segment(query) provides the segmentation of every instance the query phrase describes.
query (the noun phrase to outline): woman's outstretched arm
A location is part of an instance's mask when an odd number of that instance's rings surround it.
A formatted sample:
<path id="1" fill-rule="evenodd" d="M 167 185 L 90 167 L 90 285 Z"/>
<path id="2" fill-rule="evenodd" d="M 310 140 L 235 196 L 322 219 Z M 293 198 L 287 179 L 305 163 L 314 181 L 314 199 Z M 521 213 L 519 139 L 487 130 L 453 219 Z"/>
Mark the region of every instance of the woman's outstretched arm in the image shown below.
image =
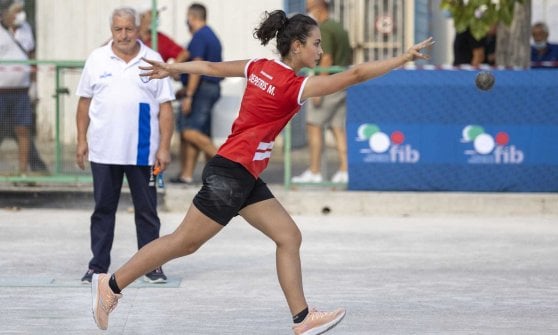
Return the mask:
<path id="1" fill-rule="evenodd" d="M 148 65 L 138 67 L 142 70 L 140 76 L 149 78 L 150 79 L 159 79 L 184 73 L 197 74 L 218 77 L 244 77 L 244 70 L 246 65 L 249 60 L 243 60 L 222 62 L 194 61 L 168 64 L 164 62 L 160 62 L 143 58 L 143 59 Z"/>
<path id="2" fill-rule="evenodd" d="M 410 61 L 421 59 L 428 59 L 430 56 L 420 53 L 422 49 L 430 47 L 435 43 L 431 37 L 411 47 L 402 55 L 389 59 L 362 63 L 351 67 L 345 71 L 328 76 L 314 76 L 309 78 L 302 95 L 302 100 L 314 97 L 328 95 L 345 89 L 353 85 L 384 75 L 392 70 L 401 66 Z"/>

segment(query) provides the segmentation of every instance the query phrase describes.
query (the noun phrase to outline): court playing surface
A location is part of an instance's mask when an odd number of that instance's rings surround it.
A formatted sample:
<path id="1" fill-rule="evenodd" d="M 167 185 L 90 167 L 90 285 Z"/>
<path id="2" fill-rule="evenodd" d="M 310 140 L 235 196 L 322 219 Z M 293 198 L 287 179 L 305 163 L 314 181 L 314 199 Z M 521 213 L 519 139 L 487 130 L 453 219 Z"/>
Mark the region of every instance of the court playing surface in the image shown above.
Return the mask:
<path id="1" fill-rule="evenodd" d="M 510 217 L 473 215 L 386 217 L 349 216 L 295 216 L 303 233 L 302 255 L 305 290 L 310 305 L 322 309 L 347 308 L 347 316 L 330 334 L 557 334 L 558 328 L 558 218 L 554 216 L 533 216 Z M 276 278 L 273 243 L 238 217 L 219 235 L 191 256 L 172 261 L 163 267 L 170 281 L 163 285 L 148 285 L 138 282 L 124 290 L 124 297 L 111 317 L 108 334 L 291 334 L 290 326 L 291 318 Z M 89 210 L 26 209 L 13 211 L 1 209 L 0 214 L 0 334 L 99 334 L 90 312 L 90 287 L 79 282 L 89 259 Z M 112 265 L 120 266 L 136 249 L 133 213 L 118 211 Z M 171 232 L 182 219 L 182 212 L 162 212 L 162 233 Z"/>

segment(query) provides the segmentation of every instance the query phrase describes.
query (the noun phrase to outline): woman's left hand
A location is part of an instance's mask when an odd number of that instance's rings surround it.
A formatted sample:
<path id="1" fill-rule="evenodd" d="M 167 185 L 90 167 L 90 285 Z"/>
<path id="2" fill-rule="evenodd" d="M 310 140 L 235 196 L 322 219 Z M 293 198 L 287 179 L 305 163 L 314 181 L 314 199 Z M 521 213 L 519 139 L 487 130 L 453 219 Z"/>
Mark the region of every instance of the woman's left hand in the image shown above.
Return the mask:
<path id="1" fill-rule="evenodd" d="M 435 43 L 433 39 L 433 37 L 429 37 L 429 38 L 421 42 L 416 44 L 409 48 L 405 54 L 407 61 L 411 61 L 419 59 L 429 59 L 431 55 L 428 55 L 421 53 L 422 48 L 423 49 L 432 47 Z"/>

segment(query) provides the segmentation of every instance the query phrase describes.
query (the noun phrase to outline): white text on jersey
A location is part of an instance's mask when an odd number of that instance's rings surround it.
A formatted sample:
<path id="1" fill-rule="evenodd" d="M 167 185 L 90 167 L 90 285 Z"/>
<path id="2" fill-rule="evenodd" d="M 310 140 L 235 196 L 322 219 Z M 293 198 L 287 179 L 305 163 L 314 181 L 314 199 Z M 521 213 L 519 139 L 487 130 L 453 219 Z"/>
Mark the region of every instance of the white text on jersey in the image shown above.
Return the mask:
<path id="1" fill-rule="evenodd" d="M 256 75 L 255 74 L 251 74 L 248 80 L 248 82 L 254 85 L 269 94 L 273 96 L 275 95 L 275 87 Z"/>

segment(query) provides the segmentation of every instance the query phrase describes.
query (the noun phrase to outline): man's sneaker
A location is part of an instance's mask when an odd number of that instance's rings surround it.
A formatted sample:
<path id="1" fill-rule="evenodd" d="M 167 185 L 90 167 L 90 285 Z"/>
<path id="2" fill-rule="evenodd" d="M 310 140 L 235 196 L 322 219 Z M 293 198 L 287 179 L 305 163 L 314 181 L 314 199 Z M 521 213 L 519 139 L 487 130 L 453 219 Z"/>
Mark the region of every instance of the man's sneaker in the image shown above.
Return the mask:
<path id="1" fill-rule="evenodd" d="M 84 284 L 91 284 L 93 275 L 95 274 L 95 270 L 91 269 L 88 269 L 87 271 L 81 279 L 81 282 Z"/>
<path id="2" fill-rule="evenodd" d="M 144 281 L 155 284 L 156 283 L 166 283 L 167 281 L 167 277 L 163 272 L 162 268 L 160 267 L 157 268 L 151 272 L 147 273 L 144 277 Z"/>
<path id="3" fill-rule="evenodd" d="M 305 170 L 302 174 L 298 176 L 294 176 L 292 179 L 292 182 L 297 183 L 319 183 L 323 181 L 323 179 L 321 173 L 314 173 L 309 170 Z"/>
<path id="4" fill-rule="evenodd" d="M 293 326 L 293 330 L 295 335 L 315 335 L 322 334 L 334 327 L 344 318 L 346 311 L 343 309 L 338 309 L 334 311 L 330 312 L 320 312 L 314 309 L 309 312 L 309 313 L 304 320 L 300 323 Z"/>
<path id="5" fill-rule="evenodd" d="M 98 327 L 102 330 L 106 330 L 108 327 L 108 320 L 109 314 L 116 308 L 118 301 L 122 296 L 122 294 L 115 294 L 109 286 L 109 282 L 110 276 L 107 274 L 93 274 L 91 290 L 92 290 L 92 310 L 94 319 Z"/>
<path id="6" fill-rule="evenodd" d="M 333 176 L 331 180 L 334 183 L 348 183 L 348 172 L 346 171 L 337 171 Z"/>

